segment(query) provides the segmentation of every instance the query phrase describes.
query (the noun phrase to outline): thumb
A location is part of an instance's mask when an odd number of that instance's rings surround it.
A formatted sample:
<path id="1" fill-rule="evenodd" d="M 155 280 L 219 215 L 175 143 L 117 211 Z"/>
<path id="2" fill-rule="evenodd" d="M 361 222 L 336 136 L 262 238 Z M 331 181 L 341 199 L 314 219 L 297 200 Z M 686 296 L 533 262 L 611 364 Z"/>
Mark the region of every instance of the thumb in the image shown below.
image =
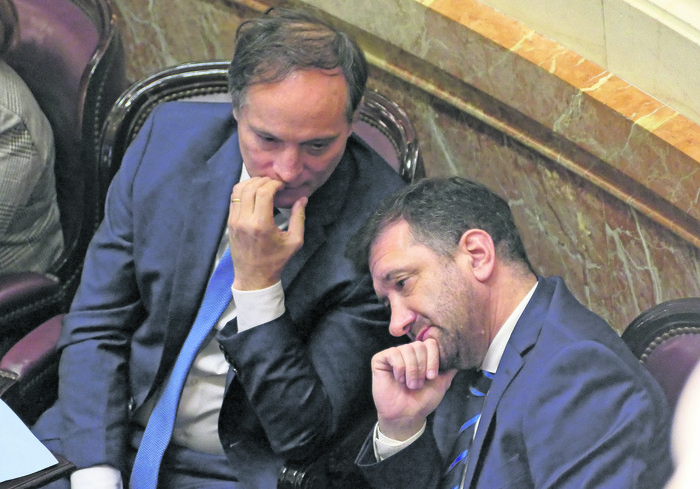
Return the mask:
<path id="1" fill-rule="evenodd" d="M 302 197 L 294 203 L 290 217 L 288 228 L 289 235 L 296 237 L 301 241 L 303 241 L 305 221 L 305 208 L 308 202 L 308 197 Z"/>

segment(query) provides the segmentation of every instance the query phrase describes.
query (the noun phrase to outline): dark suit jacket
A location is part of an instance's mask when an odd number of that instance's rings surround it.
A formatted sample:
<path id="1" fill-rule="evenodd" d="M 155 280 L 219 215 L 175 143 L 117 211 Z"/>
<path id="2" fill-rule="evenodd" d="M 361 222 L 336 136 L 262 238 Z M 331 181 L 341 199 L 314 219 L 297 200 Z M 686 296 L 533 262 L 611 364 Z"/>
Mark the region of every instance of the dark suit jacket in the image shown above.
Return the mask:
<path id="1" fill-rule="evenodd" d="M 34 428 L 45 439 L 59 437 L 61 453 L 80 468 L 106 463 L 128 471 L 125 461 L 132 413 L 163 383 L 195 318 L 226 223 L 231 189 L 239 178 L 242 164 L 234 121 L 228 104 L 175 102 L 157 108 L 130 147 L 108 193 L 105 217 L 90 246 L 79 291 L 64 322 L 61 350 L 59 399 Z M 286 312 L 281 318 L 237 335 L 231 333 L 232 323 L 221 331 L 221 343 L 239 373 L 230 385 L 220 423 L 220 438 L 245 487 L 273 487 L 282 459 L 307 457 L 317 452 L 371 402 L 370 355 L 388 345 L 387 313 L 375 298 L 369 275 L 357 275 L 343 253 L 347 240 L 383 198 L 404 185 L 398 174 L 361 141 L 351 136 L 344 157 L 328 181 L 311 196 L 306 211 L 305 243 L 285 267 L 282 280 L 286 299 Z"/>
<path id="2" fill-rule="evenodd" d="M 614 331 L 600 318 L 577 302 L 560 278 L 539 278 L 539 285 L 517 324 L 507 345 L 487 397 L 469 459 L 465 487 L 487 489 L 524 488 L 590 489 L 661 488 L 671 471 L 669 444 L 669 410 L 659 387 Z M 460 372 L 432 417 L 424 435 L 411 446 L 379 463 L 374 459 L 371 437 L 367 440 L 356 462 L 376 488 L 436 488 L 448 464 L 447 460 L 459 426 L 465 421 L 461 413 L 471 372 Z"/>

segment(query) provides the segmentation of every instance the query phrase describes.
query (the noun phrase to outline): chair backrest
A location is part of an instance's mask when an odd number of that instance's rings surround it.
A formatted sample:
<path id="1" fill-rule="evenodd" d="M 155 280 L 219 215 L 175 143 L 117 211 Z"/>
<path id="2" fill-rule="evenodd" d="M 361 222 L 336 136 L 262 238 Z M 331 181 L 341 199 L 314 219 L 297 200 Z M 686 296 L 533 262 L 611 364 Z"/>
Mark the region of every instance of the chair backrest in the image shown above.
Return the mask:
<path id="1" fill-rule="evenodd" d="M 209 62 L 188 63 L 163 70 L 133 84 L 114 105 L 106 120 L 101 142 L 101 174 L 105 176 L 102 185 L 105 190 L 119 166 L 125 151 L 155 106 L 168 101 L 181 100 L 214 101 L 230 101 L 227 79 L 229 61 L 213 61 Z M 407 183 L 424 176 L 423 164 L 415 131 L 404 110 L 398 105 L 379 93 L 367 90 L 360 109 L 359 119 L 353 127 L 354 131 L 391 164 Z"/>
<path id="2" fill-rule="evenodd" d="M 19 16 L 19 41 L 7 55 L 7 61 L 28 85 L 51 124 L 54 132 L 56 151 L 55 171 L 59 206 L 65 242 L 65 252 L 48 272 L 58 278 L 61 284 L 58 293 L 59 297 L 42 299 L 46 302 L 61 300 L 67 303 L 71 299 L 77 285 L 86 248 L 102 216 L 104 197 L 99 192 L 98 142 L 104 120 L 113 103 L 127 87 L 123 46 L 117 30 L 110 0 L 14 0 Z"/>
<path id="3" fill-rule="evenodd" d="M 679 396 L 691 372 L 700 359 L 700 298 L 684 298 L 661 303 L 643 312 L 633 320 L 623 333 L 622 338 L 633 352 L 657 380 L 666 394 L 670 407 L 675 409 Z"/>

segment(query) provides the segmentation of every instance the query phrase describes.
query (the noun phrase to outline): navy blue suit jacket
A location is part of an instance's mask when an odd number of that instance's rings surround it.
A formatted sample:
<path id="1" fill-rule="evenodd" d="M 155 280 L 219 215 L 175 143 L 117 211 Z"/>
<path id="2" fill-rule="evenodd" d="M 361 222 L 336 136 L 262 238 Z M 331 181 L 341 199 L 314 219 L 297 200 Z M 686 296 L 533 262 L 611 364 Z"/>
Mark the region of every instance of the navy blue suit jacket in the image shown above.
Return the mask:
<path id="1" fill-rule="evenodd" d="M 599 317 L 580 304 L 568 290 L 560 278 L 539 278 L 539 285 L 511 335 L 484 405 L 478 430 L 470 451 L 465 488 L 495 489 L 512 488 L 592 489 L 661 488 L 671 472 L 669 441 L 670 414 L 662 391 L 614 331 Z M 411 446 L 377 464 L 369 437 L 356 461 L 373 487 L 386 489 L 413 487 L 424 489 L 437 488 L 448 463 L 448 457 L 459 427 L 465 421 L 462 410 L 471 372 L 460 372 L 432 417 L 424 434 Z"/>
<path id="2" fill-rule="evenodd" d="M 171 369 L 197 313 L 227 219 L 231 188 L 239 180 L 242 162 L 230 104 L 174 102 L 156 108 L 127 152 L 109 190 L 104 219 L 90 246 L 79 291 L 66 318 L 60 343 L 62 351 L 58 402 L 40 420 L 35 429 L 45 441 L 54 437 L 60 452 L 80 468 L 104 463 L 129 471 L 126 457 L 133 413 L 158 389 Z M 220 436 L 226 452 L 245 487 L 273 487 L 283 459 L 309 457 L 352 422 L 354 416 L 371 403 L 370 356 L 391 343 L 387 328 L 388 313 L 376 300 L 369 275 L 357 275 L 343 253 L 347 240 L 383 199 L 405 183 L 377 154 L 353 135 L 340 163 L 327 182 L 310 197 L 307 207 L 304 245 L 286 265 L 282 278 L 287 313 L 276 320 L 239 334 L 232 334 L 233 323 L 222 329 L 220 341 L 239 375 L 229 375 L 229 386 L 220 419 Z"/>

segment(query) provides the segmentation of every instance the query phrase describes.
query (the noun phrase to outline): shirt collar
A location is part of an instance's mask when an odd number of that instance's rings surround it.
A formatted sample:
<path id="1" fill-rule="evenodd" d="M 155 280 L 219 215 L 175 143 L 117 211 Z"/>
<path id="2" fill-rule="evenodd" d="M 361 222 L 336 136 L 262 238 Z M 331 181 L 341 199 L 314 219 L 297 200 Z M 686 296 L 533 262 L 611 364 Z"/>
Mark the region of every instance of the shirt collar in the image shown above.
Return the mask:
<path id="1" fill-rule="evenodd" d="M 537 282 L 509 316 L 494 338 L 487 351 L 481 366 L 481 369 L 491 373 L 495 373 L 502 357 L 507 344 L 516 324 L 530 300 L 537 286 Z"/>

